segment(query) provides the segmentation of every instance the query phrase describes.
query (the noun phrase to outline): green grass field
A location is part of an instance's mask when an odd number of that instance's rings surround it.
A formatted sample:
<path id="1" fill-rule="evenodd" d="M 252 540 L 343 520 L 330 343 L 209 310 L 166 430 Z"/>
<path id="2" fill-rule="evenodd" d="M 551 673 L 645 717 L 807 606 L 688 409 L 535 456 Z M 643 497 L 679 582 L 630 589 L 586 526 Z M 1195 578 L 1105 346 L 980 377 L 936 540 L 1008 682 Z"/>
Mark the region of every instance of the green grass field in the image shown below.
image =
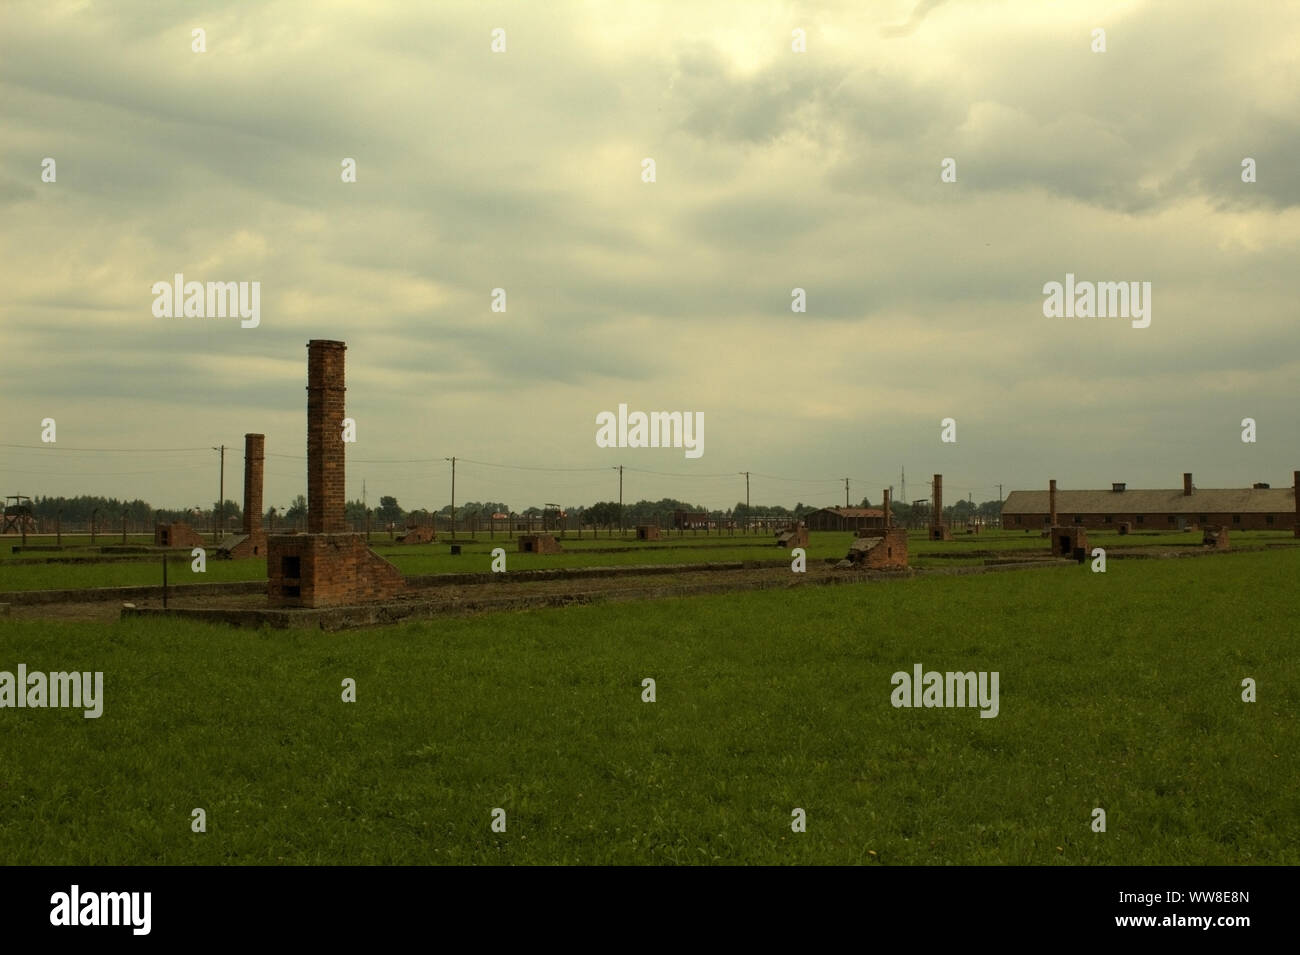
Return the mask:
<path id="1" fill-rule="evenodd" d="M 376 534 L 371 547 L 407 575 L 488 572 L 493 547 L 506 550 L 508 570 L 782 559 L 784 553 L 769 536 L 685 536 L 638 544 L 631 538 L 565 538 L 562 553 L 549 556 L 516 552 L 517 541 L 502 537 L 487 539 L 480 534 L 475 540 L 462 540 L 462 555 L 451 556 L 447 542 L 410 546 L 397 545 Z M 2 551 L 12 559 L 0 560 L 0 592 L 9 591 L 149 585 L 161 585 L 161 557 L 146 557 L 138 562 L 90 563 L 42 563 L 39 559 L 56 555 L 41 552 L 13 555 L 6 546 Z M 1004 532 L 960 536 L 952 542 L 929 541 L 922 532 L 913 532 L 908 543 L 912 566 L 924 569 L 982 564 L 986 558 L 972 553 L 978 550 L 1009 558 L 1021 553 L 1044 556 L 1048 543 L 1036 533 Z M 172 584 L 257 580 L 267 578 L 264 559 L 219 560 L 212 549 L 204 574 L 192 573 L 190 558 L 177 556 L 169 559 L 169 580 Z M 1181 533 L 1120 535 L 1112 532 L 1089 533 L 1089 546 L 1133 548 L 1197 547 L 1200 534 Z M 850 533 L 813 532 L 807 549 L 810 562 L 844 556 L 854 536 Z M 1233 546 L 1250 548 L 1269 542 L 1290 543 L 1292 536 L 1275 532 L 1244 532 L 1232 535 Z"/>
<path id="2" fill-rule="evenodd" d="M 0 623 L 0 670 L 103 670 L 105 703 L 100 720 L 57 709 L 0 709 L 0 859 L 8 864 L 607 863 L 768 863 L 1295 864 L 1300 861 L 1300 789 L 1296 788 L 1300 692 L 1294 601 L 1300 551 L 1286 550 L 1209 559 L 1113 562 L 1104 576 L 1084 567 L 483 615 L 346 633 L 254 632 L 193 624 L 136 620 L 111 626 L 27 621 Z M 890 676 L 917 663 L 936 670 L 998 670 L 1001 714 L 982 720 L 977 709 L 894 709 Z M 193 808 L 206 809 L 208 832 L 190 831 Z M 1244 677 L 1258 682 L 1258 703 L 1241 701 Z M 357 703 L 341 702 L 341 681 L 357 680 Z M 790 830 L 795 806 L 807 811 L 807 833 Z M 640 700 L 645 676 L 657 680 L 657 702 Z M 507 812 L 507 832 L 489 829 L 495 807 Z M 1107 810 L 1107 832 L 1089 828 L 1096 807 Z"/>

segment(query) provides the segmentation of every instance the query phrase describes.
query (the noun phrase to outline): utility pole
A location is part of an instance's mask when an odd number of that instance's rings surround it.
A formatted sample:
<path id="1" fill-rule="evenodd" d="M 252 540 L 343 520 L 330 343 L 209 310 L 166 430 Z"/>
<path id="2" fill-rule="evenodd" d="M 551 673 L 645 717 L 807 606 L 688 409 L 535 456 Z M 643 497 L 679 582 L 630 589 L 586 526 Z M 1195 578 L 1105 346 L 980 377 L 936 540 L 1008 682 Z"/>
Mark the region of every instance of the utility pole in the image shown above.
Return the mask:
<path id="1" fill-rule="evenodd" d="M 905 468 L 900 468 L 900 477 L 903 503 L 908 504 L 909 500 L 907 496 L 905 476 Z"/>
<path id="2" fill-rule="evenodd" d="M 850 484 L 849 486 L 850 479 L 847 477 L 843 478 L 845 484 L 845 506 L 846 508 L 850 507 Z"/>
<path id="3" fill-rule="evenodd" d="M 224 444 L 219 447 L 213 447 L 212 450 L 218 450 L 220 454 L 219 500 L 217 509 L 220 531 L 214 534 L 214 540 L 223 540 L 224 530 L 224 454 L 225 447 Z"/>
<path id="4" fill-rule="evenodd" d="M 623 466 L 621 465 L 616 467 L 619 473 L 619 513 L 620 535 L 624 534 L 623 515 Z"/>
<path id="5" fill-rule="evenodd" d="M 454 504 L 455 498 L 455 470 L 456 456 L 443 459 L 451 462 L 451 537 L 454 541 L 455 531 L 455 508 Z"/>
<path id="6" fill-rule="evenodd" d="M 738 472 L 746 477 L 746 496 L 745 503 L 746 507 L 745 520 L 745 527 L 747 532 L 750 520 L 750 471 Z"/>

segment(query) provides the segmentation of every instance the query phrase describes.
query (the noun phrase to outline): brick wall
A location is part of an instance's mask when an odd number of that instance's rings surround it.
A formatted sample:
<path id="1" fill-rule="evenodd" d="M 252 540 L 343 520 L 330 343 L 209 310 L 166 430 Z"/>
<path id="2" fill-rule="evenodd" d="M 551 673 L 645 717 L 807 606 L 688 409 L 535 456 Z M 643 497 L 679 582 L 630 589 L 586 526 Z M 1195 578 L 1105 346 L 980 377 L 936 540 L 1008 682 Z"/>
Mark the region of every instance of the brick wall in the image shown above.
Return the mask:
<path id="1" fill-rule="evenodd" d="M 1175 515 L 1175 522 L 1170 524 L 1166 513 L 1136 515 L 1132 512 L 1113 511 L 1108 514 L 1078 514 L 1062 510 L 1057 517 L 1062 526 L 1073 525 L 1077 515 L 1083 517 L 1083 526 L 1092 530 L 1119 531 L 1119 525 L 1124 522 L 1130 523 L 1132 532 L 1153 531 L 1166 532 L 1179 530 L 1177 519 L 1182 517 L 1186 526 L 1227 526 L 1235 530 L 1271 530 L 1284 531 L 1291 528 L 1300 519 L 1300 515 L 1284 514 L 1207 512 L 1205 522 L 1200 521 L 1201 514 Z M 1002 517 L 1003 529 L 1041 531 L 1048 523 L 1048 514 L 1007 514 Z M 1139 523 L 1138 516 L 1145 519 Z M 1106 521 L 1108 515 L 1112 520 Z"/>
<path id="2" fill-rule="evenodd" d="M 345 455 L 341 424 L 345 415 L 345 343 L 336 341 L 313 340 L 308 343 L 308 522 L 308 533 L 335 533 L 345 531 Z"/>
<path id="3" fill-rule="evenodd" d="M 430 525 L 417 525 L 407 527 L 402 535 L 397 536 L 396 541 L 403 544 L 422 544 L 436 541 L 436 532 L 434 527 Z"/>
<path id="4" fill-rule="evenodd" d="M 901 570 L 909 567 L 907 529 L 899 527 L 860 530 L 846 556 L 837 566 L 871 570 Z"/>
<path id="5" fill-rule="evenodd" d="M 518 538 L 518 551 L 532 553 L 561 553 L 561 547 L 553 535 L 523 535 Z"/>
<path id="6" fill-rule="evenodd" d="M 776 536 L 776 545 L 783 548 L 808 547 L 809 539 L 808 528 L 801 524 L 781 532 Z"/>
<path id="7" fill-rule="evenodd" d="M 389 598 L 405 589 L 403 577 L 392 564 L 370 551 L 361 535 L 346 533 L 329 534 L 275 535 L 268 538 L 268 595 L 271 606 L 321 607 L 347 605 Z"/>
<path id="8" fill-rule="evenodd" d="M 204 547 L 205 543 L 200 535 L 192 529 L 191 525 L 181 522 L 175 522 L 170 524 L 159 524 L 155 526 L 155 546 L 160 546 L 176 548 L 185 548 Z"/>
<path id="9" fill-rule="evenodd" d="M 1059 557 L 1068 557 L 1079 559 L 1090 555 L 1086 531 L 1085 527 L 1078 525 L 1062 526 L 1058 525 L 1050 528 L 1050 541 L 1052 555 Z"/>
<path id="10" fill-rule="evenodd" d="M 933 504 L 929 534 L 931 540 L 951 540 L 951 532 L 943 516 L 943 499 L 942 474 L 934 474 L 933 479 Z"/>
<path id="11" fill-rule="evenodd" d="M 245 434 L 244 495 L 243 534 L 251 536 L 261 533 L 263 526 L 263 497 L 265 436 L 261 434 Z"/>

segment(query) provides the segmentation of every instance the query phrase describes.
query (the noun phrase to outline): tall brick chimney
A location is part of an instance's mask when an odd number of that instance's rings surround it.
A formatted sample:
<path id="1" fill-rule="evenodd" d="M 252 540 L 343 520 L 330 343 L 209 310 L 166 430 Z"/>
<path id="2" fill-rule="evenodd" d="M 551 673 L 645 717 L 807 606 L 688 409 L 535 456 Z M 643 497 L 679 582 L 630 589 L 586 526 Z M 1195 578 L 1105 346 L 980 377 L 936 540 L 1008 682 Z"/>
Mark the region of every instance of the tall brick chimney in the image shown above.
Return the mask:
<path id="1" fill-rule="evenodd" d="M 1300 470 L 1293 471 L 1293 495 L 1295 499 L 1296 521 L 1294 531 L 1294 536 L 1300 539 Z"/>
<path id="2" fill-rule="evenodd" d="M 245 434 L 244 495 L 243 534 L 254 537 L 262 531 L 263 508 L 264 454 L 265 435 L 261 434 Z"/>
<path id="3" fill-rule="evenodd" d="M 883 525 L 886 529 L 892 526 L 891 507 L 891 491 L 886 487 L 883 491 Z"/>
<path id="4" fill-rule="evenodd" d="M 932 523 L 936 526 L 943 524 L 942 481 L 942 474 L 935 474 L 933 480 L 933 508 Z"/>
<path id="5" fill-rule="evenodd" d="M 1185 472 L 1183 475 L 1183 496 L 1191 496 L 1193 491 L 1192 480 L 1193 475 L 1189 472 Z"/>
<path id="6" fill-rule="evenodd" d="M 1056 499 L 1057 483 L 1055 479 L 1049 480 L 1049 527 L 1053 527 L 1058 526 L 1058 520 Z"/>
<path id="7" fill-rule="evenodd" d="M 345 386 L 345 343 L 336 341 L 313 340 L 308 343 L 308 417 L 307 440 L 308 468 L 308 534 L 345 532 L 345 450 L 342 438 Z"/>

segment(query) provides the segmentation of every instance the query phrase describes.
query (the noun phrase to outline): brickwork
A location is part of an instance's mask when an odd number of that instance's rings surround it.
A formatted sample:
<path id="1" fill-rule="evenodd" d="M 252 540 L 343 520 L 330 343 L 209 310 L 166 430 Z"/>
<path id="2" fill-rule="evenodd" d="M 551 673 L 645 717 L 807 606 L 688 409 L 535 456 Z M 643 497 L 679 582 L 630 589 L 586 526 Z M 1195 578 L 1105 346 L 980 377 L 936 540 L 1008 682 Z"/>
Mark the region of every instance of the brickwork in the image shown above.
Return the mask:
<path id="1" fill-rule="evenodd" d="M 436 541 L 436 531 L 432 525 L 416 525 L 407 527 L 404 533 L 396 538 L 397 542 L 403 544 L 422 544 Z"/>
<path id="2" fill-rule="evenodd" d="M 869 570 L 905 570 L 909 567 L 908 538 L 906 528 L 890 527 L 882 529 L 868 529 L 859 532 L 859 536 L 853 541 L 845 558 L 838 563 L 836 567 L 847 568 L 852 567 Z"/>
<path id="3" fill-rule="evenodd" d="M 660 529 L 658 525 L 648 524 L 641 524 L 636 526 L 636 539 L 641 540 L 658 540 L 660 537 Z"/>
<path id="4" fill-rule="evenodd" d="M 777 534 L 776 545 L 783 548 L 808 547 L 809 539 L 808 529 L 802 523 Z"/>
<path id="5" fill-rule="evenodd" d="M 1204 527 L 1202 534 L 1202 545 L 1218 550 L 1230 550 L 1229 535 L 1229 530 L 1227 526 L 1219 527 Z"/>
<path id="6" fill-rule="evenodd" d="M 1050 527 L 1051 548 L 1053 556 L 1073 558 L 1077 560 L 1084 560 L 1089 554 L 1089 550 L 1086 530 L 1082 525 L 1058 526 Z"/>
<path id="7" fill-rule="evenodd" d="M 243 533 L 249 537 L 261 532 L 263 528 L 263 493 L 265 436 L 261 434 L 245 434 L 244 496 Z"/>
<path id="8" fill-rule="evenodd" d="M 182 548 L 206 547 L 203 538 L 188 524 L 181 522 L 176 522 L 169 524 L 156 524 L 154 544 L 161 547 Z"/>
<path id="9" fill-rule="evenodd" d="M 263 525 L 263 496 L 265 435 L 249 433 L 245 435 L 243 527 L 242 536 L 224 541 L 219 550 L 222 556 L 232 558 L 243 558 L 266 556 L 266 535 Z"/>
<path id="10" fill-rule="evenodd" d="M 930 540 L 952 541 L 950 529 L 943 518 L 943 497 L 942 474 L 935 474 L 933 478 L 933 504 L 929 534 Z"/>
<path id="11" fill-rule="evenodd" d="M 324 607 L 346 605 L 389 598 L 406 589 L 403 577 L 392 564 L 370 551 L 363 536 L 345 531 L 345 458 L 342 437 L 345 386 L 344 363 L 346 344 L 335 341 L 313 340 L 308 343 L 307 427 L 308 437 L 308 534 L 272 535 L 266 538 L 269 603 L 273 606 Z"/>
<path id="12" fill-rule="evenodd" d="M 268 595 L 271 606 L 327 607 L 353 604 L 389 598 L 401 592 L 405 586 L 402 575 L 392 564 L 370 551 L 361 535 L 348 533 L 324 534 L 274 535 L 268 538 Z"/>
<path id="13" fill-rule="evenodd" d="M 1168 515 L 1163 513 L 1141 514 L 1116 509 L 1104 513 L 1088 512 L 1077 515 L 1068 509 L 1060 514 L 1060 520 L 1073 524 L 1077 516 L 1082 517 L 1081 525 L 1095 531 L 1111 531 L 1120 532 L 1122 524 L 1130 524 L 1130 533 L 1179 531 L 1185 528 L 1229 526 L 1234 530 L 1257 530 L 1284 531 L 1291 527 L 1293 521 L 1300 521 L 1300 515 L 1259 513 L 1255 512 L 1236 513 L 1208 511 L 1203 522 L 1198 514 Z M 1003 516 L 1003 527 L 1008 530 L 1021 531 L 1039 531 L 1047 526 L 1047 513 L 1027 514 L 1007 514 Z"/>
<path id="14" fill-rule="evenodd" d="M 560 546 L 554 535 L 544 534 L 537 535 L 523 535 L 518 538 L 518 552 L 550 554 L 562 552 Z"/>
<path id="15" fill-rule="evenodd" d="M 308 465 L 308 533 L 336 533 L 345 531 L 345 448 L 342 438 L 343 420 L 345 416 L 345 343 L 336 341 L 314 340 L 308 343 L 308 424 L 307 443 Z"/>
<path id="16" fill-rule="evenodd" d="M 267 553 L 267 535 L 260 531 L 254 535 L 241 535 L 224 540 L 218 548 L 219 555 L 224 558 L 240 559 L 258 557 L 264 557 Z"/>

